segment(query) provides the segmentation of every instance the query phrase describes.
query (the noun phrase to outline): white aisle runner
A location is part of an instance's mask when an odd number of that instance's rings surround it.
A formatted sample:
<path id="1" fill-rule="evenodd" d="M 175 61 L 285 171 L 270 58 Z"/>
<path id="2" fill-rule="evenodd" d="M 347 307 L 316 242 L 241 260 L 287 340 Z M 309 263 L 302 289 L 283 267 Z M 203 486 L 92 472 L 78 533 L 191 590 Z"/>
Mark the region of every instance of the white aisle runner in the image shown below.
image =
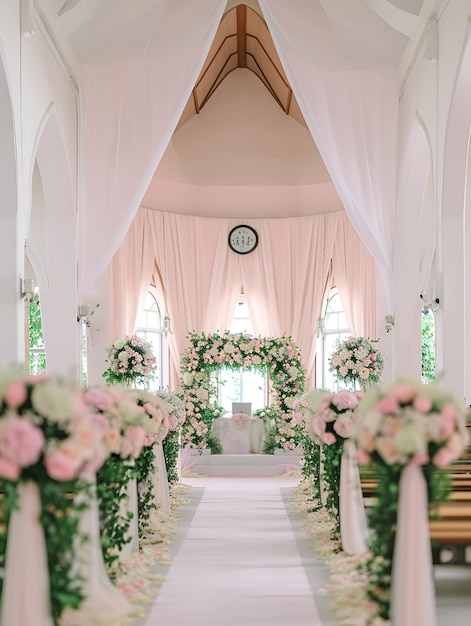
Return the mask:
<path id="1" fill-rule="evenodd" d="M 296 483 L 285 478 L 226 478 L 212 477 L 186 481 L 198 486 L 205 486 L 204 493 L 186 536 L 174 560 L 156 601 L 147 618 L 146 626 L 320 626 L 321 624 L 308 579 L 302 564 L 288 517 L 280 495 L 280 488 Z"/>

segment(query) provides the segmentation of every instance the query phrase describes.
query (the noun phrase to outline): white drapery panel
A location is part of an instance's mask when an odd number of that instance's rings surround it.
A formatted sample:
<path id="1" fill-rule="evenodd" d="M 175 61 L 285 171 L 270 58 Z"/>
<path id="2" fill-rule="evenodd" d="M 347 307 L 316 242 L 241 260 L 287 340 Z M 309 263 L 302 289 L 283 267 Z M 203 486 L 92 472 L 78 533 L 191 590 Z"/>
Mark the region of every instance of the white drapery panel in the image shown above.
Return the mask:
<path id="1" fill-rule="evenodd" d="M 84 116 L 83 167 L 85 186 L 81 194 L 81 212 L 79 288 L 82 294 L 87 292 L 108 264 L 124 238 L 159 162 L 170 140 L 206 57 L 226 4 L 225 0 L 178 0 L 151 0 L 139 8 L 132 3 L 114 0 L 113 16 L 118 3 L 121 7 L 120 21 L 108 23 L 102 19 L 111 8 L 105 4 L 95 17 L 75 33 L 70 34 L 70 38 L 82 63 L 81 92 Z M 83 28 L 87 30 L 87 37 L 81 37 Z M 103 23 L 108 25 L 103 34 Z M 79 46 L 85 39 L 86 47 Z"/>
<path id="2" fill-rule="evenodd" d="M 357 30 L 354 12 L 345 26 L 357 34 L 351 40 L 360 45 L 358 54 L 353 53 L 353 48 L 337 43 L 336 28 L 330 20 L 326 2 L 307 0 L 259 0 L 260 5 L 285 71 L 309 128 L 354 228 L 375 259 L 384 285 L 388 309 L 393 313 L 392 262 L 392 244 L 391 235 L 395 208 L 397 119 L 398 98 L 397 75 L 392 58 L 378 59 L 377 67 L 373 68 L 368 53 L 369 42 L 363 29 Z M 368 36 L 375 36 L 374 23 L 369 23 Z"/>
<path id="3" fill-rule="evenodd" d="M 186 337 L 189 332 L 221 332 L 229 328 L 240 291 L 244 287 L 256 335 L 273 336 L 290 335 L 301 349 L 308 377 L 312 375 L 315 352 L 315 325 L 320 313 L 331 265 L 335 263 L 335 252 L 340 250 L 340 267 L 346 263 L 344 245 L 348 252 L 366 260 L 361 266 L 365 280 L 351 280 L 355 294 L 350 300 L 368 300 L 363 309 L 357 308 L 356 313 L 361 316 L 361 311 L 374 311 L 375 295 L 374 285 L 369 285 L 367 277 L 374 276 L 374 261 L 361 244 L 346 216 L 341 212 L 305 217 L 273 220 L 255 219 L 248 221 L 259 233 L 259 245 L 250 255 L 238 255 L 229 249 L 227 241 L 229 232 L 238 222 L 233 219 L 204 218 L 159 212 L 141 208 L 113 262 L 114 329 L 121 328 L 123 334 L 133 332 L 130 322 L 136 319 L 152 277 L 159 276 L 175 331 L 169 338 L 172 365 L 171 384 L 176 386 L 180 356 L 188 344 Z M 350 303 L 348 279 L 345 286 L 346 301 Z"/>

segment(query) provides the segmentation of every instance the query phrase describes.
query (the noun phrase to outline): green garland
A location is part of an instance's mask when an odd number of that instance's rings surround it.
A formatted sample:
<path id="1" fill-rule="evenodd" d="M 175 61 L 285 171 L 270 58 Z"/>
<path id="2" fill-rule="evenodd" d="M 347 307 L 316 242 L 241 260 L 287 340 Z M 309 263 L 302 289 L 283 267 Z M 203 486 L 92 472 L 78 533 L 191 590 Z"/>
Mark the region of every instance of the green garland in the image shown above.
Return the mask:
<path id="1" fill-rule="evenodd" d="M 38 483 L 41 502 L 40 522 L 44 530 L 49 574 L 49 592 L 53 625 L 58 626 L 60 618 L 66 608 L 78 609 L 83 600 L 82 585 L 83 581 L 77 574 L 75 560 L 76 553 L 87 538 L 79 533 L 80 514 L 89 506 L 86 501 L 79 502 L 79 494 L 89 495 L 89 485 L 81 480 L 62 482 L 46 479 Z M 6 566 L 6 551 L 8 527 L 12 511 L 18 507 L 18 497 L 17 490 L 20 483 L 0 479 L 0 491 L 2 495 L 2 505 L 0 509 L 0 567 L 4 570 Z M 0 579 L 0 598 L 3 588 L 3 575 Z"/>
<path id="2" fill-rule="evenodd" d="M 175 430 L 169 432 L 163 443 L 163 450 L 169 485 L 176 484 L 179 480 L 177 463 L 178 465 L 178 458 L 180 447 L 179 439 L 180 435 L 179 430 Z"/>
<path id="3" fill-rule="evenodd" d="M 135 467 L 138 483 L 138 514 L 139 536 L 143 538 L 150 528 L 150 516 L 152 511 L 158 508 L 156 503 L 152 486 L 152 475 L 155 474 L 155 460 L 156 458 L 153 446 L 147 446 L 142 449 L 141 454 L 135 462 Z"/>
<path id="4" fill-rule="evenodd" d="M 101 542 L 104 560 L 110 574 L 112 577 L 114 567 L 119 558 L 120 553 L 125 544 L 130 542 L 131 538 L 127 536 L 132 518 L 132 513 L 128 512 L 127 516 L 123 516 L 120 512 L 120 502 L 127 498 L 126 488 L 129 481 L 138 477 L 138 472 L 135 466 L 125 462 L 117 454 L 112 454 L 97 473 L 97 495 L 99 506 L 100 528 Z"/>
<path id="5" fill-rule="evenodd" d="M 325 506 L 331 515 L 335 522 L 335 528 L 333 532 L 332 539 L 340 539 L 339 495 L 340 489 L 340 471 L 343 448 L 344 441 L 339 437 L 336 442 L 330 445 L 322 445 L 323 462 L 324 460 L 322 477 L 326 490 L 326 501 Z"/>
<path id="6" fill-rule="evenodd" d="M 309 480 L 312 485 L 313 490 L 311 495 L 313 500 L 318 502 L 317 509 L 321 508 L 321 494 L 320 471 L 320 446 L 313 442 L 312 438 L 305 432 L 302 440 L 303 454 L 303 464 L 301 470 L 303 477 L 307 480 Z"/>

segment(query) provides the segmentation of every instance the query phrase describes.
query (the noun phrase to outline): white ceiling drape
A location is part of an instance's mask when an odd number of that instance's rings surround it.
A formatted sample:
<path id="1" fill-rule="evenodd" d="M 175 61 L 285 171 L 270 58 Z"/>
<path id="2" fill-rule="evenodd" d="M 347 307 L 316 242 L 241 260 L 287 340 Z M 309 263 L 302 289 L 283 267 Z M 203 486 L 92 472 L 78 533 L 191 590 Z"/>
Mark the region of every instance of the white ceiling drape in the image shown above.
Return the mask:
<path id="1" fill-rule="evenodd" d="M 112 0 L 95 5 L 95 12 L 89 20 L 69 33 L 69 37 L 82 64 L 81 91 L 83 110 L 83 152 L 80 212 L 80 248 L 79 291 L 86 294 L 108 264 L 126 234 L 158 164 L 169 142 L 210 48 L 226 4 L 225 0 L 150 0 L 136 4 L 123 0 Z"/>
<path id="2" fill-rule="evenodd" d="M 391 54 L 380 55 L 372 66 L 371 43 L 378 35 L 379 21 L 372 16 L 359 29 L 358 16 L 345 14 L 342 25 L 330 18 L 326 2 L 306 0 L 260 0 L 259 2 L 284 69 L 297 99 L 304 117 L 355 230 L 377 262 L 384 287 L 389 310 L 393 312 L 392 261 L 392 237 L 395 206 L 397 117 L 398 103 L 397 75 L 394 65 L 393 46 L 394 32 L 383 23 L 382 35 L 391 45 Z M 339 37 L 339 29 L 350 31 L 351 38 Z M 383 49 L 389 51 L 387 44 Z"/>

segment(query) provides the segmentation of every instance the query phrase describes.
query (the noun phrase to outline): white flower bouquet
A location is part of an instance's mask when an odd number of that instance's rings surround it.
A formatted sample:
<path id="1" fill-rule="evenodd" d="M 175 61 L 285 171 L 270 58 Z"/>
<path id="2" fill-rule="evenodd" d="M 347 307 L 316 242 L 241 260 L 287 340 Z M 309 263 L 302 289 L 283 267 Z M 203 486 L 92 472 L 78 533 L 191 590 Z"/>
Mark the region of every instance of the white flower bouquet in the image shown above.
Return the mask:
<path id="1" fill-rule="evenodd" d="M 110 348 L 106 350 L 108 357 L 109 367 L 103 374 L 103 376 L 109 384 L 126 384 L 130 385 L 131 383 L 145 381 L 152 377 L 156 364 L 156 360 L 153 353 L 151 344 L 139 337 L 132 335 L 116 341 Z"/>
<path id="2" fill-rule="evenodd" d="M 354 387 L 357 382 L 363 388 L 379 382 L 384 366 L 384 357 L 378 350 L 375 345 L 379 340 L 372 340 L 368 338 L 358 337 L 350 337 L 338 345 L 336 350 L 331 356 L 329 363 L 329 370 L 334 373 L 337 380 L 350 384 Z"/>

